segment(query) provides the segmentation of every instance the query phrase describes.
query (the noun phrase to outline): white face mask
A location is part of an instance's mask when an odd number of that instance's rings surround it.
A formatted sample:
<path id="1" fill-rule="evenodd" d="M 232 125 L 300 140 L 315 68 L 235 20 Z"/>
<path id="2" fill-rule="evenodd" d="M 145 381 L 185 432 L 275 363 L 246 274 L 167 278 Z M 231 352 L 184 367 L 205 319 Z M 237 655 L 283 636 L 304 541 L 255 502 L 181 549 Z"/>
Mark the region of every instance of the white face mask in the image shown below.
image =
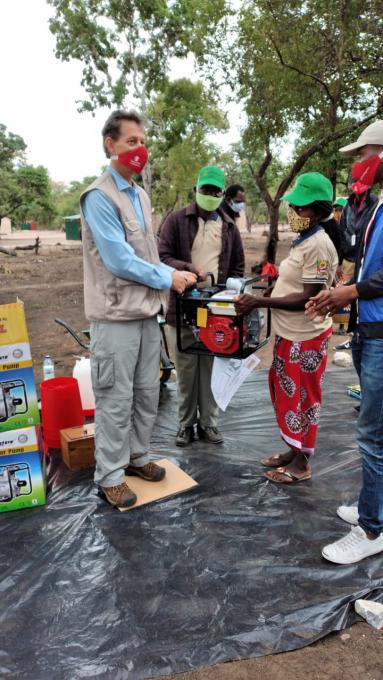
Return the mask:
<path id="1" fill-rule="evenodd" d="M 232 210 L 237 213 L 239 214 L 245 207 L 245 202 L 235 203 L 234 201 L 231 205 Z"/>

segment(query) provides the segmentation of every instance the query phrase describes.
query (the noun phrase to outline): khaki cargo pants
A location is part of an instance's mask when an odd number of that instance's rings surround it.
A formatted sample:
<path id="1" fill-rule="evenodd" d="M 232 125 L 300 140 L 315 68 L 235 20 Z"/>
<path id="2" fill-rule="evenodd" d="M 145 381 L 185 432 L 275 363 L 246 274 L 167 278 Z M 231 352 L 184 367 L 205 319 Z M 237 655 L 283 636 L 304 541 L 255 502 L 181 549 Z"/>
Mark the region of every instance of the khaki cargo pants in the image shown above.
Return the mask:
<path id="1" fill-rule="evenodd" d="M 91 364 L 92 384 L 95 396 L 95 456 L 96 460 L 95 481 L 99 485 L 108 487 L 120 484 L 124 479 L 124 470 L 130 462 L 136 466 L 143 466 L 149 462 L 148 453 L 151 435 L 157 413 L 159 396 L 160 331 L 156 316 L 148 319 L 117 322 L 100 322 L 96 321 L 91 323 Z"/>
<path id="2" fill-rule="evenodd" d="M 176 336 L 176 328 L 168 325 L 168 335 L 177 372 L 178 402 L 178 414 L 180 427 L 187 427 L 192 426 L 198 422 L 204 427 L 216 427 L 218 422 L 219 410 L 214 398 L 211 388 L 211 378 L 214 358 L 210 356 L 184 353 L 178 350 Z M 182 346 L 186 346 L 194 341 L 192 330 L 182 329 Z"/>

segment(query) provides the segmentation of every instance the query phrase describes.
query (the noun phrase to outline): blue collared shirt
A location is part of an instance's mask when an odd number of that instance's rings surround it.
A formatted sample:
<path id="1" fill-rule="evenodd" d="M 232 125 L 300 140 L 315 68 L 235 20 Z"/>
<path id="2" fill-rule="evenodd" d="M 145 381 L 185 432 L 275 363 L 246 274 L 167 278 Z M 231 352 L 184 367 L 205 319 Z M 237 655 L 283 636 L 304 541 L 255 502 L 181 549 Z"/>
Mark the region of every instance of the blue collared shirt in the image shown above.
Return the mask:
<path id="1" fill-rule="evenodd" d="M 96 245 L 103 263 L 107 270 L 117 277 L 137 282 L 156 289 L 169 289 L 172 284 L 172 276 L 173 268 L 163 263 L 155 264 L 150 263 L 137 256 L 131 245 L 126 242 L 124 228 L 112 203 L 102 191 L 94 189 L 85 198 L 83 208 L 85 219 L 91 230 Z M 114 178 L 119 191 L 124 191 L 131 201 L 142 228 L 146 230 L 145 222 L 138 191 L 132 186 L 113 168 L 109 166 L 108 171 Z"/>

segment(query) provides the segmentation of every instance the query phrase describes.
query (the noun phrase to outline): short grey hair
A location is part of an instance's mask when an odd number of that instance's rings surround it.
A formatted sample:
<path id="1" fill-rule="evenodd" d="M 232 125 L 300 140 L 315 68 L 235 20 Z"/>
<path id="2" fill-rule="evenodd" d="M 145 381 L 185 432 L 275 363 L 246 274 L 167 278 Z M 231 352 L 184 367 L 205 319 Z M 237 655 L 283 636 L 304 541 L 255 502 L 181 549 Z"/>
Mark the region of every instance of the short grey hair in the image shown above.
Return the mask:
<path id="1" fill-rule="evenodd" d="M 127 111 L 123 110 L 116 110 L 110 114 L 104 125 L 102 130 L 103 146 L 106 155 L 109 159 L 110 155 L 106 146 L 106 139 L 109 137 L 116 141 L 120 135 L 120 125 L 123 120 L 134 122 L 144 128 L 145 120 L 139 113 L 134 110 Z"/>

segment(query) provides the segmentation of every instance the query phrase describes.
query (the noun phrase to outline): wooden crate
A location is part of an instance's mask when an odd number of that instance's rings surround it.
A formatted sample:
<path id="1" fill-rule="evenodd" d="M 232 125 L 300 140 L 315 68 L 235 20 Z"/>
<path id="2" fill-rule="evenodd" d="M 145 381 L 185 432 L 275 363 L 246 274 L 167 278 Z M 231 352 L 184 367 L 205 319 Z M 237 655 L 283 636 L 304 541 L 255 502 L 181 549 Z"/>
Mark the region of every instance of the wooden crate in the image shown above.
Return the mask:
<path id="1" fill-rule="evenodd" d="M 74 427 L 61 430 L 60 433 L 62 457 L 68 468 L 72 470 L 80 470 L 90 468 L 95 465 L 94 450 L 94 422 L 80 427 Z"/>

